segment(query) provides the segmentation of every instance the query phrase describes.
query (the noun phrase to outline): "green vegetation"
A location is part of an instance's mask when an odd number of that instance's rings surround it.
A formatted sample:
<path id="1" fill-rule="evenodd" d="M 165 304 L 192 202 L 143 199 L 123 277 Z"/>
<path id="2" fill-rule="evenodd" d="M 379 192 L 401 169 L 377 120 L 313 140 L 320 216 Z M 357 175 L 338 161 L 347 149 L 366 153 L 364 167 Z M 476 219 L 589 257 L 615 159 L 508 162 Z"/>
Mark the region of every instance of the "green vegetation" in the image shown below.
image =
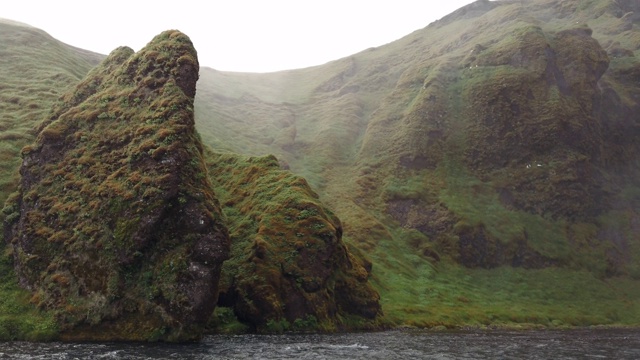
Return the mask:
<path id="1" fill-rule="evenodd" d="M 30 302 L 31 294 L 27 291 L 19 287 L 16 281 L 16 277 L 13 267 L 12 254 L 6 249 L 0 257 L 0 341 L 17 340 L 40 341 L 47 341 L 56 338 L 58 334 L 58 326 L 51 313 L 45 312 L 34 308 Z"/>
<path id="2" fill-rule="evenodd" d="M 100 60 L 101 56 L 70 47 L 52 38 L 43 31 L 24 25 L 0 20 L 0 43 L 2 43 L 2 56 L 0 56 L 0 76 L 2 83 L 0 90 L 0 202 L 4 203 L 9 194 L 15 190 L 18 182 L 17 172 L 20 162 L 20 149 L 34 139 L 32 129 L 42 120 L 62 91 L 76 83 Z M 39 46 L 32 46 L 35 41 Z"/>
<path id="3" fill-rule="evenodd" d="M 23 147 L 33 140 L 33 128 L 41 121 L 64 90 L 78 82 L 89 70 L 99 62 L 102 56 L 71 47 L 59 42 L 40 30 L 24 25 L 0 20 L 0 42 L 2 46 L 2 56 L 0 56 L 0 115 L 0 203 L 4 204 L 9 195 L 17 189 L 19 179 L 17 171 L 21 161 L 20 152 Z M 34 308 L 30 303 L 31 294 L 18 286 L 15 273 L 12 268 L 13 263 L 11 251 L 2 244 L 0 248 L 2 252 L 2 259 L 0 263 L 0 284 L 2 301 L 0 307 L 0 340 L 22 339 L 35 340 L 47 340 L 57 336 L 57 325 L 53 320 L 52 314 Z M 0 215 L 0 223 L 7 215 L 16 217 L 15 209 L 5 208 Z M 33 46 L 34 42 L 38 42 L 38 46 Z"/>
<path id="4" fill-rule="evenodd" d="M 601 325 L 636 326 L 640 320 L 640 307 L 638 300 L 637 281 L 626 278 L 612 278 L 603 280 L 586 271 L 560 269 L 552 267 L 538 270 L 527 270 L 520 268 L 502 267 L 495 269 L 469 269 L 446 263 L 440 263 L 436 269 L 423 266 L 412 272 L 396 273 L 384 273 L 381 282 L 383 304 L 386 314 L 385 320 L 392 326 L 406 325 L 422 327 L 444 326 L 448 328 L 456 328 L 461 326 L 486 327 L 512 327 L 529 328 L 541 326 L 548 327 L 563 327 Z M 386 284 L 394 284 L 393 288 Z"/>
<path id="5" fill-rule="evenodd" d="M 640 33 L 632 4 L 612 0 L 497 2 L 478 1 L 395 42 L 316 67 L 268 74 L 225 73 L 202 68 L 194 105 L 180 102 L 186 79 L 167 81 L 166 66 L 198 66 L 193 55 L 172 58 L 163 45 L 138 57 L 121 47 L 57 104 L 60 88 L 77 83 L 95 62 L 95 57 L 52 41 L 41 47 L 26 47 L 32 38 L 46 36 L 34 29 L 0 23 L 3 56 L 0 60 L 0 196 L 4 201 L 16 188 L 20 152 L 29 169 L 51 145 L 69 155 L 54 165 L 24 172 L 41 182 L 34 187 L 24 186 L 7 201 L 2 214 L 9 225 L 22 218 L 20 201 L 48 211 L 29 213 L 28 235 L 45 240 L 32 250 L 4 254 L 0 327 L 20 338 L 41 339 L 56 337 L 58 324 L 67 324 L 95 339 L 121 335 L 135 332 L 137 339 L 172 340 L 190 337 L 192 329 L 172 330 L 159 302 L 188 307 L 184 289 L 177 285 L 185 274 L 191 249 L 176 238 L 192 241 L 199 235 L 183 232 L 179 222 L 154 222 L 155 213 L 169 202 L 168 217 L 185 210 L 193 220 L 193 204 L 205 203 L 206 219 L 228 226 L 232 254 L 222 267 L 218 305 L 205 327 L 212 332 L 341 330 L 404 326 L 433 327 L 547 327 L 640 325 L 640 246 L 637 236 L 640 212 L 637 116 L 640 96 Z M 17 275 L 45 285 L 31 294 L 17 287 L 16 275 L 9 268 L 14 255 Z M 84 284 L 74 275 L 95 266 L 103 271 L 94 283 Z M 184 164 L 184 182 L 174 182 L 173 171 L 157 172 L 178 160 Z M 81 254 L 77 259 L 44 259 L 30 254 L 52 254 L 61 249 Z M 151 232 L 164 251 L 148 255 L 143 233 Z M 183 120 L 192 112 L 203 143 L 214 151 L 204 151 L 199 138 Z M 103 329 L 94 326 L 124 313 L 124 325 Z M 130 82 L 111 82 L 133 75 L 139 91 L 129 91 Z M 168 31 L 159 40 L 163 44 L 175 35 Z M 113 215 L 111 224 L 95 221 Z M 162 93 L 163 98 L 151 97 L 147 91 Z M 111 263 L 126 264 L 118 271 Z"/>

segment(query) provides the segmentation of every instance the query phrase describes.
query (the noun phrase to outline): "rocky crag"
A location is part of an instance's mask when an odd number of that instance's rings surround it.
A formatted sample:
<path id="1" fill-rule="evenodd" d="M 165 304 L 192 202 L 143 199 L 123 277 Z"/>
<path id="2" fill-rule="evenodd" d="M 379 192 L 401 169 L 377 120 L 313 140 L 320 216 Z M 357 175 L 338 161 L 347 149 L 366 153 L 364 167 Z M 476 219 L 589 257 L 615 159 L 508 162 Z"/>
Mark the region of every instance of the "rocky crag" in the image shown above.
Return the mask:
<path id="1" fill-rule="evenodd" d="M 202 145 L 194 129 L 193 100 L 199 67 L 196 53 L 188 37 L 177 31 L 168 31 L 159 35 L 137 54 L 128 48 L 117 48 L 73 90 L 65 94 L 39 128 L 36 142 L 24 148 L 19 191 L 9 199 L 5 208 L 5 239 L 11 247 L 20 284 L 34 293 L 31 302 L 42 308 L 54 311 L 64 338 L 78 340 L 193 340 L 200 336 L 204 324 L 214 308 L 220 269 L 229 252 L 228 234 L 206 173 Z"/>

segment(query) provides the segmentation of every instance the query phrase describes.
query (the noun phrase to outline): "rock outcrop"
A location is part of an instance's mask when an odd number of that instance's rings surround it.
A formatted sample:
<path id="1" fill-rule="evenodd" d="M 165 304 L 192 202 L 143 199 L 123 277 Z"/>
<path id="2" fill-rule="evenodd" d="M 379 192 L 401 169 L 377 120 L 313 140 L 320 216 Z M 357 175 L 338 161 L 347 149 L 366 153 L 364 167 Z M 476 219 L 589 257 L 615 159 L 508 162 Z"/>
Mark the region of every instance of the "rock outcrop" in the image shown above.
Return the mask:
<path id="1" fill-rule="evenodd" d="M 368 283 L 372 264 L 352 255 L 342 240 L 342 224 L 332 211 L 322 204 L 304 179 L 280 168 L 276 157 L 247 157 L 229 154 L 212 154 L 209 158 L 209 169 L 213 183 L 217 185 L 223 210 L 227 216 L 232 245 L 232 256 L 223 267 L 219 305 L 233 308 L 237 318 L 259 330 L 310 329 L 334 330 L 353 326 L 342 321 L 354 315 L 371 323 L 381 312 L 378 293 Z"/>
<path id="2" fill-rule="evenodd" d="M 156 340 L 183 341 L 197 339 L 214 308 L 222 262 L 228 257 L 229 241 L 220 210 L 207 175 L 202 145 L 194 127 L 193 102 L 199 68 L 196 51 L 188 37 L 177 31 L 165 31 L 137 53 L 126 47 L 116 49 L 73 90 L 64 95 L 38 130 L 36 143 L 23 148 L 20 191 L 10 198 L 5 208 L 5 240 L 10 243 L 20 284 L 33 292 L 33 304 L 55 312 L 63 338 L 79 340 Z"/>

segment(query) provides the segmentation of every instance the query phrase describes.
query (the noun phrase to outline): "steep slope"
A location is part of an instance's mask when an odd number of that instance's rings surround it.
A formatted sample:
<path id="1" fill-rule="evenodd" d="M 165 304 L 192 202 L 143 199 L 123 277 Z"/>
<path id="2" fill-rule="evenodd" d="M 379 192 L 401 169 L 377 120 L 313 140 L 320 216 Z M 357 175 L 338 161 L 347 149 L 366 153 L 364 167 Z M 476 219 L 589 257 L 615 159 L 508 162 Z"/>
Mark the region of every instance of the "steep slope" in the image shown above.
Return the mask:
<path id="1" fill-rule="evenodd" d="M 391 97 L 410 104 L 396 120 L 383 113 L 376 115 L 369 124 L 359 156 L 359 163 L 384 167 L 394 175 L 387 177 L 386 189 L 380 189 L 386 212 L 402 225 L 417 229 L 436 240 L 440 249 L 467 266 L 493 267 L 504 264 L 529 267 L 541 267 L 556 264 L 584 266 L 610 275 L 632 271 L 638 259 L 626 263 L 621 259 L 627 245 L 620 247 L 597 235 L 605 222 L 598 218 L 608 212 L 623 188 L 636 185 L 626 181 L 625 176 L 637 171 L 632 154 L 637 152 L 634 142 L 638 135 L 633 114 L 638 103 L 623 104 L 615 99 L 629 98 L 631 94 L 616 85 L 616 68 L 609 70 L 609 55 L 592 36 L 592 30 L 580 21 L 607 16 L 608 12 L 599 13 L 595 3 L 581 11 L 578 2 L 541 1 L 528 4 L 476 2 L 461 20 L 454 14 L 429 27 L 436 33 L 446 30 L 449 21 L 468 21 L 474 33 L 465 33 L 439 56 L 416 63 L 406 72 Z M 420 183 L 424 178 L 439 179 L 443 183 L 427 197 L 409 184 L 405 190 L 393 190 L 394 183 Z M 434 213 L 420 210 L 442 206 L 447 209 L 435 216 L 444 218 L 439 230 L 431 226 Z M 621 149 L 620 141 L 631 146 Z"/>
<path id="2" fill-rule="evenodd" d="M 319 191 L 321 199 L 342 219 L 345 241 L 366 253 L 373 260 L 373 279 L 389 322 L 422 325 L 448 325 L 523 322 L 578 325 L 640 322 L 637 287 L 640 276 L 640 242 L 636 234 L 640 202 L 638 178 L 638 80 L 640 37 L 636 2 L 604 0 L 582 1 L 537 0 L 533 1 L 477 1 L 395 42 L 317 67 L 270 74 L 236 74 L 204 69 L 196 102 L 203 139 L 214 147 L 255 155 L 274 153 L 296 173 L 304 175 Z M 224 127 L 229 137 L 213 136 Z"/>
<path id="3" fill-rule="evenodd" d="M 5 240 L 10 243 L 20 284 L 33 292 L 32 302 L 55 313 L 63 338 L 81 340 L 163 340 L 180 341 L 197 339 L 214 307 L 221 264 L 228 257 L 229 245 L 228 234 L 206 173 L 201 142 L 194 128 L 193 101 L 198 73 L 197 55 L 188 37 L 177 31 L 168 31 L 159 35 L 137 54 L 125 47 L 115 50 L 81 82 L 55 105 L 48 118 L 39 127 L 36 142 L 22 149 L 21 181 L 19 190 L 5 205 Z"/>

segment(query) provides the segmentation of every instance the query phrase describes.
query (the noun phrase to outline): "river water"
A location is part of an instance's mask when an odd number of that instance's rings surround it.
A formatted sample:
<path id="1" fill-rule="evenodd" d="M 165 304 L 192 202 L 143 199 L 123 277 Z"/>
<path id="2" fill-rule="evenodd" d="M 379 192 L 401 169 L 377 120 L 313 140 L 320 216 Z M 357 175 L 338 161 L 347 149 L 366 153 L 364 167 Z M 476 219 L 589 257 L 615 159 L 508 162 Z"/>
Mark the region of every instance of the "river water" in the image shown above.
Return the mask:
<path id="1" fill-rule="evenodd" d="M 98 343 L 32 343 L 18 342 L 0 343 L 0 359 L 247 359 L 472 359 L 640 359 L 640 329 L 591 329 L 556 331 L 506 331 L 502 330 L 437 332 L 415 331 L 393 331 L 370 333 L 332 334 L 237 335 L 221 335 L 205 337 L 202 342 L 194 344 Z"/>

